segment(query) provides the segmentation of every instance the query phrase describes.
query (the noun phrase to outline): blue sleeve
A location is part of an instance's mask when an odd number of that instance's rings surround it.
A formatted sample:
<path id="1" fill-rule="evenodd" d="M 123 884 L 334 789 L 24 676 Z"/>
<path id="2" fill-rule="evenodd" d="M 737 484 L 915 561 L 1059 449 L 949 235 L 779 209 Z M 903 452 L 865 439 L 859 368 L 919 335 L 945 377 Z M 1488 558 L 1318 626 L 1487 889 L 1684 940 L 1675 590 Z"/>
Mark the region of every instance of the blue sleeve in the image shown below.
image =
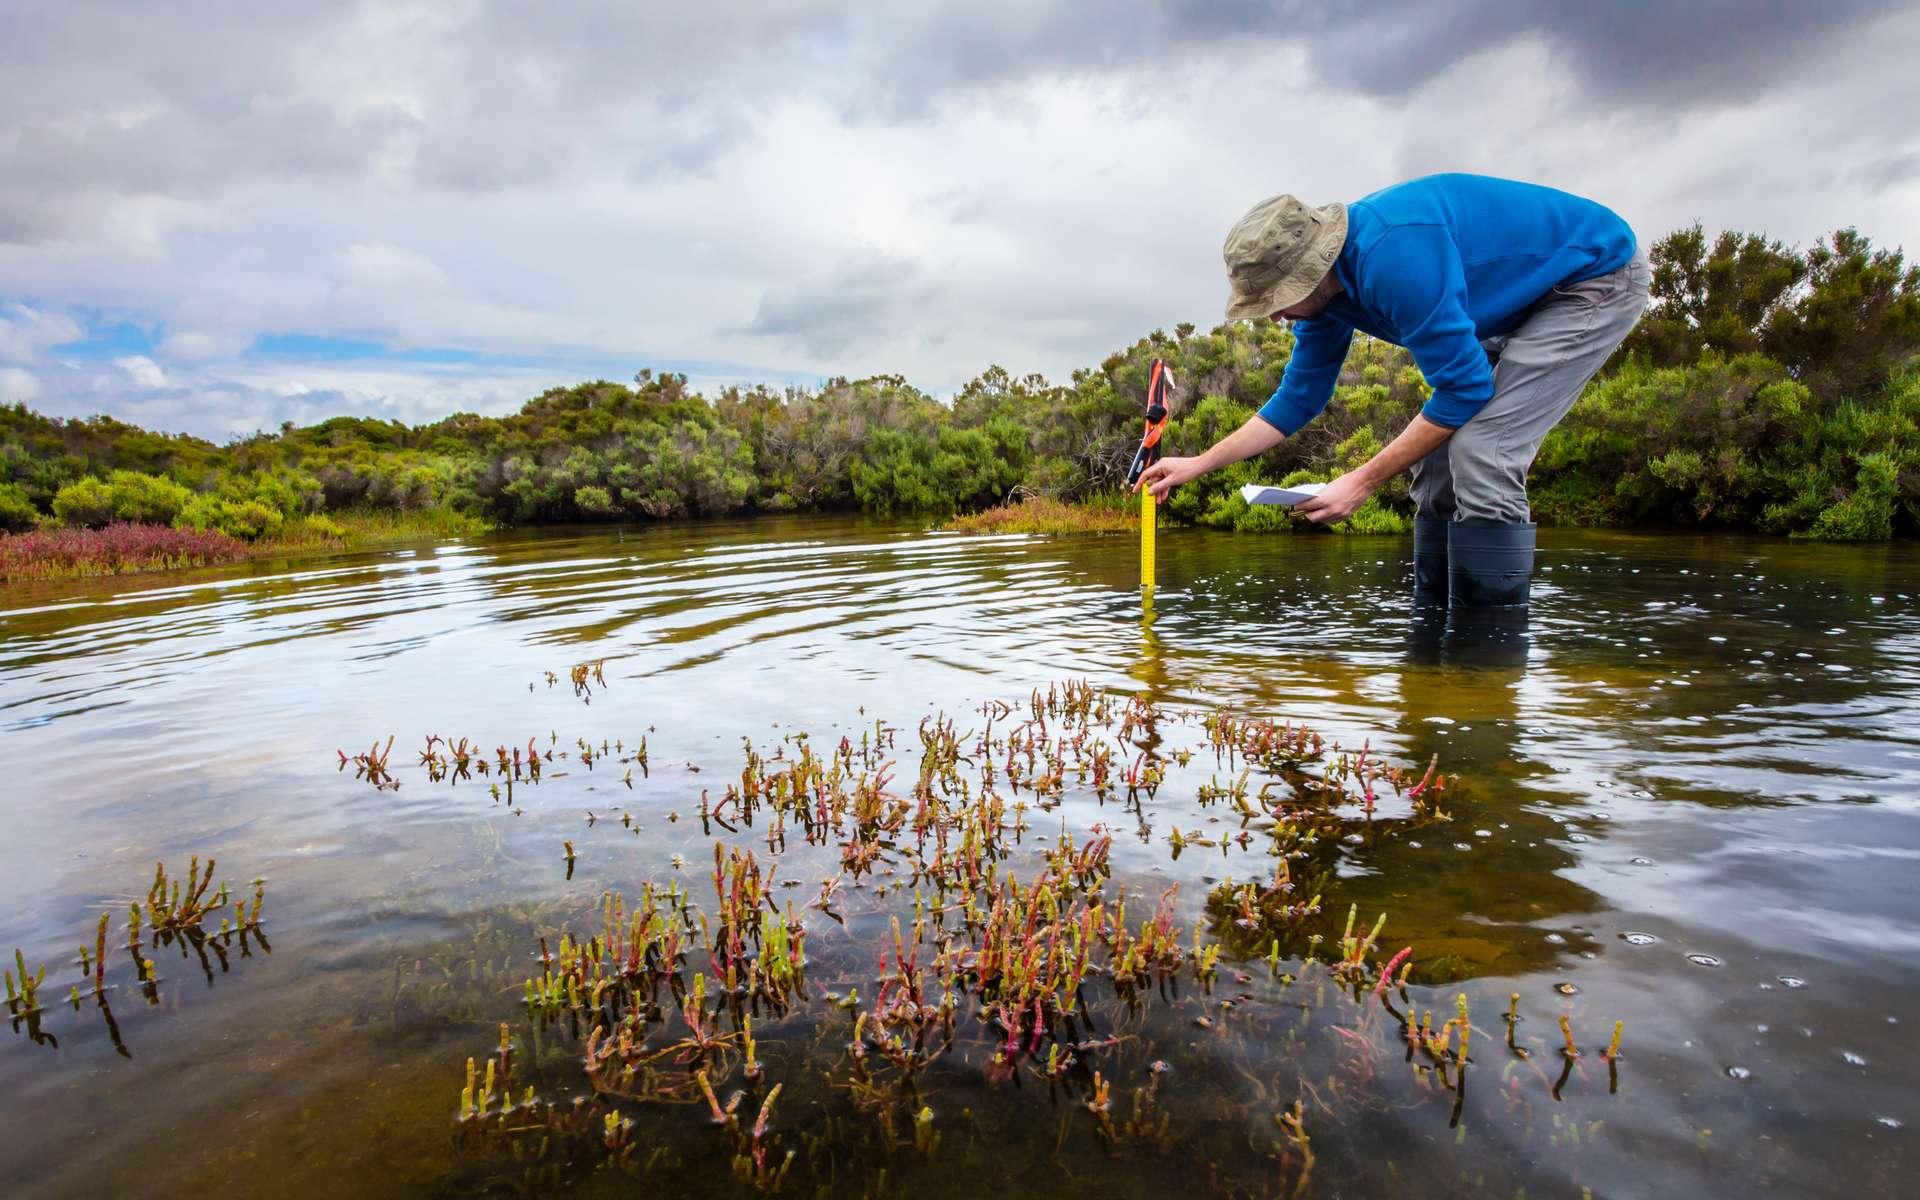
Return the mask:
<path id="1" fill-rule="evenodd" d="M 1281 381 L 1274 393 L 1258 411 L 1257 415 L 1289 437 L 1322 411 L 1328 402 L 1351 344 L 1353 326 L 1341 320 L 1324 316 L 1293 322 L 1294 346 Z"/>
<path id="2" fill-rule="evenodd" d="M 1433 391 L 1421 413 L 1433 423 L 1456 429 L 1475 415 L 1493 396 L 1493 374 L 1468 312 L 1464 269 L 1450 231 L 1439 225 L 1407 225 L 1390 230 L 1371 250 L 1359 273 L 1366 291 L 1364 302 L 1391 322 Z"/>

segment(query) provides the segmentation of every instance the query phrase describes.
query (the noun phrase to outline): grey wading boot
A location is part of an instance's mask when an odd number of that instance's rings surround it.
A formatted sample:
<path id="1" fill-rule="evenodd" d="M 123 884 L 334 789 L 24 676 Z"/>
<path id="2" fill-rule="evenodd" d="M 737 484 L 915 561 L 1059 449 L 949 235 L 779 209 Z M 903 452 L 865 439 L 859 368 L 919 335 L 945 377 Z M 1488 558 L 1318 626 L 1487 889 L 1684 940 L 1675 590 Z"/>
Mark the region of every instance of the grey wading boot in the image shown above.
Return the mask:
<path id="1" fill-rule="evenodd" d="M 1450 521 L 1447 530 L 1447 562 L 1450 604 L 1455 608 L 1522 608 L 1528 604 L 1537 528 L 1534 523 L 1504 523 L 1481 520 Z"/>
<path id="2" fill-rule="evenodd" d="M 1420 515 L 1415 517 L 1413 529 L 1414 601 L 1416 605 L 1447 605 L 1449 593 L 1448 549 L 1448 526 L 1451 520 L 1446 517 Z"/>

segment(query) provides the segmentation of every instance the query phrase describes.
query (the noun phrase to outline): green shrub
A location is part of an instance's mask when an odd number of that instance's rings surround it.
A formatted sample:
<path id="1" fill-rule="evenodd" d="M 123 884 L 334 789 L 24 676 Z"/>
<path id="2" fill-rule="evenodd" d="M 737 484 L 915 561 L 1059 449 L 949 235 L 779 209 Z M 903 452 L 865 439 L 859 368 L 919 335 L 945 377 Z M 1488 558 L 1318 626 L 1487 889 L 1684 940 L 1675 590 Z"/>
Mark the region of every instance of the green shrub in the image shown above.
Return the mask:
<path id="1" fill-rule="evenodd" d="M 1381 500 L 1380 495 L 1376 493 L 1365 501 L 1344 521 L 1332 527 L 1337 532 L 1356 534 L 1401 534 L 1410 532 L 1412 527 L 1412 517 L 1389 506 Z"/>
<path id="2" fill-rule="evenodd" d="M 190 490 L 171 480 L 135 471 L 115 470 L 108 478 L 107 485 L 115 519 L 125 522 L 147 524 L 170 524 L 194 496 Z"/>
<path id="3" fill-rule="evenodd" d="M 324 516 L 315 514 L 303 517 L 303 524 L 308 531 L 317 536 L 333 540 L 343 540 L 348 532 L 344 526 Z"/>
<path id="4" fill-rule="evenodd" d="M 0 531 L 21 532 L 36 528 L 39 521 L 39 513 L 23 487 L 9 482 L 0 482 Z"/>
<path id="5" fill-rule="evenodd" d="M 1084 475 L 1073 462 L 1054 456 L 1048 456 L 1033 460 L 1019 486 L 1036 495 L 1056 499 L 1074 495 L 1084 486 Z"/>
<path id="6" fill-rule="evenodd" d="M 575 488 L 573 497 L 574 503 L 581 512 L 590 516 L 605 516 L 617 513 L 618 508 L 610 492 L 604 487 L 588 485 Z"/>
<path id="7" fill-rule="evenodd" d="M 884 516 L 896 513 L 946 513 L 1000 502 L 1020 482 L 1027 468 L 1028 443 L 1025 431 L 1005 417 L 995 417 L 978 429 L 939 428 L 931 435 L 885 430 L 875 435 L 864 456 L 852 465 L 854 493 L 864 508 Z"/>
<path id="8" fill-rule="evenodd" d="M 90 476 L 62 487 L 53 499 L 54 513 L 64 525 L 99 528 L 115 521 L 146 524 L 170 524 L 194 497 L 190 490 L 170 480 L 130 470 L 114 470 L 106 481 Z"/>
<path id="9" fill-rule="evenodd" d="M 1531 490 L 1537 519 L 1551 523 L 1593 524 L 1694 523 L 1824 538 L 1885 538 L 1903 526 L 1920 525 L 1920 382 L 1904 376 L 1865 399 L 1826 402 L 1772 360 L 1753 354 L 1725 361 L 1711 355 L 1689 367 L 1657 368 L 1635 359 L 1588 389 L 1564 422 L 1548 435 L 1534 466 Z"/>
<path id="10" fill-rule="evenodd" d="M 279 533 L 286 519 L 286 515 L 260 500 L 233 500 L 211 495 L 202 495 L 194 498 L 181 513 L 177 521 L 178 527 L 214 531 L 242 540 L 251 541 Z"/>
<path id="11" fill-rule="evenodd" d="M 1804 536 L 1820 540 L 1884 540 L 1892 536 L 1894 508 L 1898 470 L 1894 459 L 1889 454 L 1877 453 L 1862 458 L 1856 478 L 1856 486 L 1847 497 L 1822 511 Z"/>
<path id="12" fill-rule="evenodd" d="M 237 501 L 256 501 L 289 517 L 295 517 L 318 511 L 324 503 L 324 489 L 317 477 L 303 471 L 281 469 L 228 477 L 217 490 L 221 498 Z"/>
<path id="13" fill-rule="evenodd" d="M 113 496 L 108 486 L 99 479 L 89 476 L 61 488 L 52 500 L 53 513 L 61 523 L 70 527 L 101 528 L 114 520 Z"/>

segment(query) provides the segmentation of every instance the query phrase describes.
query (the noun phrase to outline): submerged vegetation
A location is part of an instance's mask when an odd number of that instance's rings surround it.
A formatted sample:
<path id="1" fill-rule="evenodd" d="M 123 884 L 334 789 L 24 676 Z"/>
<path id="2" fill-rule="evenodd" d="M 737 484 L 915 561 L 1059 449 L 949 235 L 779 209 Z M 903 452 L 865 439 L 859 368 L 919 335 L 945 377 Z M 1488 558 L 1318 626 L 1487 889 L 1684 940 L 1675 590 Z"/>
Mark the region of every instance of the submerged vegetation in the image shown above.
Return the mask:
<path id="1" fill-rule="evenodd" d="M 489 524 L 659 519 L 744 512 L 855 509 L 889 515 L 967 513 L 1031 495 L 1043 502 L 980 518 L 990 528 L 1100 529 L 1130 517 L 1086 502 L 1119 491 L 1138 435 L 1140 403 L 1152 359 L 1165 357 L 1179 381 L 1165 443 L 1173 453 L 1196 453 L 1250 417 L 1280 381 L 1292 344 L 1288 331 L 1267 323 L 1156 332 L 1059 384 L 990 367 L 944 404 L 897 376 L 829 380 L 817 389 L 730 388 L 711 398 L 689 391 L 685 377 L 641 371 L 631 385 L 601 381 L 547 391 L 503 418 L 461 413 L 422 427 L 346 416 L 217 445 L 192 437 L 151 433 L 106 417 L 59 421 L 17 406 L 0 410 L 0 562 L 9 577 L 82 572 L 97 556 L 59 557 L 5 533 L 137 523 L 216 533 L 258 547 L 348 544 L 376 537 L 466 532 Z M 1645 321 L 1543 446 L 1532 476 L 1538 518 L 1583 525 L 1696 524 L 1828 539 L 1876 539 L 1920 533 L 1920 268 L 1847 229 L 1803 252 L 1753 235 L 1726 233 L 1711 242 L 1697 225 L 1653 245 L 1653 304 Z M 1359 465 L 1394 437 L 1427 399 L 1427 384 L 1402 349 L 1359 337 L 1326 412 L 1279 448 L 1181 487 L 1166 506 L 1170 519 L 1248 532 L 1297 526 L 1291 514 L 1246 506 L 1237 493 L 1242 483 L 1324 480 Z M 1403 532 L 1411 509 L 1404 478 L 1375 494 L 1342 528 L 1349 532 Z"/>
<path id="2" fill-rule="evenodd" d="M 101 912 L 90 941 L 79 944 L 77 981 L 70 983 L 63 1001 L 76 1013 L 89 1001 L 99 1012 L 116 1051 L 129 1055 L 110 1004 L 110 994 L 120 988 L 138 992 L 150 1007 L 177 1002 L 177 997 L 163 998 L 164 977 L 154 958 L 167 949 L 175 951 L 182 962 L 197 965 L 209 987 L 215 978 L 215 964 L 222 975 L 229 971 L 233 953 L 248 959 L 256 947 L 263 953 L 271 952 L 261 918 L 266 880 L 254 878 L 250 895 L 238 892 L 224 879 L 215 889 L 215 861 L 210 856 L 203 867 L 194 855 L 185 880 L 169 875 L 164 863 L 156 863 L 153 880 L 143 898 L 128 902 L 124 942 L 109 943 L 112 910 Z M 15 969 L 5 972 L 6 1008 L 14 1032 L 23 1032 L 35 1042 L 57 1048 L 59 1038 L 44 1025 L 49 1006 L 41 995 L 48 971 L 44 964 L 30 974 L 24 953 L 14 950 Z M 114 982 L 109 982 L 109 958 L 115 959 Z M 218 929 L 207 928 L 216 916 Z M 112 954 L 124 944 L 124 955 Z"/>
<path id="3" fill-rule="evenodd" d="M 1567 1004 L 1547 1040 L 1526 1038 L 1514 997 L 1498 1056 L 1465 991 L 1433 989 L 1413 946 L 1389 947 L 1386 915 L 1326 910 L 1343 861 L 1364 859 L 1379 843 L 1448 824 L 1458 783 L 1434 761 L 1404 767 L 1289 723 L 1222 712 L 1175 710 L 1072 682 L 957 718 L 933 712 L 909 728 L 879 718 L 830 740 L 790 731 L 768 746 L 743 738 L 738 769 L 707 785 L 692 763 L 649 772 L 645 738 L 534 738 L 484 751 L 474 738 L 428 735 L 412 768 L 391 763 L 393 737 L 339 763 L 378 788 L 475 785 L 516 813 L 582 775 L 619 779 L 624 803 L 599 801 L 548 868 L 587 882 L 597 898 L 539 923 L 509 1004 L 458 1003 L 463 1020 L 486 1025 L 488 1049 L 465 1056 L 449 1105 L 476 1187 L 552 1187 L 600 1170 L 677 1180 L 707 1164 L 747 1192 L 903 1195 L 957 1170 L 985 1184 L 1091 1153 L 1191 1180 L 1200 1161 L 1217 1196 L 1306 1195 L 1339 1128 L 1383 1107 L 1433 1106 L 1438 1121 L 1460 1123 L 1477 1063 L 1501 1081 L 1485 1095 L 1508 1113 L 1530 1111 L 1527 1080 L 1552 1104 L 1585 1076 Z M 666 878 L 594 874 L 596 840 L 641 829 L 678 828 Z M 1154 859 L 1215 855 L 1218 880 L 1197 898 L 1154 880 Z M 576 694 L 606 682 L 598 660 L 571 669 Z M 1043 1151 L 1017 1127 L 1037 1119 L 1059 1125 Z M 1183 823 L 1156 830 L 1158 807 L 1174 792 Z M 1619 1088 L 1619 1024 L 1614 1024 L 1605 1089 Z"/>

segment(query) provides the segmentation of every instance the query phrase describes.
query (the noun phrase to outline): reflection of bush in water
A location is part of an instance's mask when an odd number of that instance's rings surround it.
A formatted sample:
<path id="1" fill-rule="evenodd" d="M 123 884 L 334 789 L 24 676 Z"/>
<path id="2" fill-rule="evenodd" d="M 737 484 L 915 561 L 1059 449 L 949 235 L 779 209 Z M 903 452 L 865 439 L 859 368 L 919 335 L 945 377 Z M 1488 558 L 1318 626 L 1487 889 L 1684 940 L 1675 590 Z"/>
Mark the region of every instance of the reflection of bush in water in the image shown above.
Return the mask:
<path id="1" fill-rule="evenodd" d="M 1476 973 L 1474 966 L 1460 955 L 1446 955 L 1421 964 L 1416 969 L 1416 977 L 1424 984 L 1442 984 L 1460 981 L 1473 977 Z"/>

